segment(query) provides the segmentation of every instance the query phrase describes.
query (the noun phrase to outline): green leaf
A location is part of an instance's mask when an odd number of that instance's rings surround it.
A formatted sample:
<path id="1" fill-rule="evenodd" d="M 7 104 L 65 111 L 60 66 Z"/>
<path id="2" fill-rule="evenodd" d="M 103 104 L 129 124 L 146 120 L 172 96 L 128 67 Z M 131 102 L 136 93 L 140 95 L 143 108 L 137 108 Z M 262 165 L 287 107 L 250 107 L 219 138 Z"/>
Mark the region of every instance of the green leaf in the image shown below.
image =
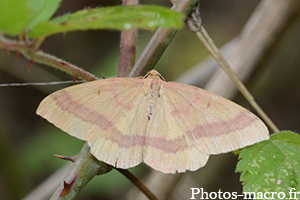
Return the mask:
<path id="1" fill-rule="evenodd" d="M 151 5 L 141 5 L 137 6 L 117 6 L 88 9 L 82 10 L 72 14 L 67 14 L 56 18 L 50 21 L 40 23 L 31 30 L 29 36 L 34 38 L 35 37 L 47 36 L 53 34 L 64 32 L 77 30 L 98 29 L 104 29 L 125 30 L 133 28 L 144 28 L 152 30 L 160 26 L 168 28 L 171 27 L 175 28 L 179 28 L 183 25 L 183 21 L 184 15 L 176 12 L 164 7 Z"/>
<path id="2" fill-rule="evenodd" d="M 15 35 L 19 34 L 25 30 L 25 29 L 29 29 L 37 24 L 37 23 L 49 20 L 50 18 L 57 9 L 61 1 L 62 0 L 0 0 L 0 31 L 5 34 L 11 35 Z"/>
<path id="3" fill-rule="evenodd" d="M 300 191 L 300 137 L 298 134 L 288 131 L 277 133 L 271 136 L 270 140 L 261 142 L 252 146 L 243 149 L 239 157 L 243 159 L 238 162 L 236 171 L 242 172 L 241 179 L 244 185 L 244 192 L 252 192 L 251 194 L 257 196 L 253 199 L 282 199 L 283 195 L 285 199 L 296 199 L 300 198 L 300 194 L 292 193 L 295 192 Z"/>
<path id="4" fill-rule="evenodd" d="M 29 29 L 30 29 L 40 22 L 48 21 L 56 11 L 58 9 L 59 5 L 62 0 L 29 0 L 27 4 L 30 9 L 35 11 L 33 17 L 32 15 L 32 20 L 28 27 L 25 27 Z"/>

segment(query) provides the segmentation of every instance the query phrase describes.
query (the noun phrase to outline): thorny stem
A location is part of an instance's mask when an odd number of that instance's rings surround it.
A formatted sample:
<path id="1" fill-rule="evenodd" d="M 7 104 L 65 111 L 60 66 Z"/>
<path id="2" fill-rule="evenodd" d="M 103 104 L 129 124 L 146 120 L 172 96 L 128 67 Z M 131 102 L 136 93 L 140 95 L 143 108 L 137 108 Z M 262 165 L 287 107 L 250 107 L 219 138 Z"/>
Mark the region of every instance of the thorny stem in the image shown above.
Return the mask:
<path id="1" fill-rule="evenodd" d="M 39 63 L 54 67 L 72 75 L 87 81 L 92 81 L 97 79 L 94 75 L 70 63 L 56 57 L 52 55 L 47 54 L 42 51 L 35 48 L 35 43 L 28 43 L 24 41 L 17 41 L 8 39 L 1 35 L 0 36 L 0 48 L 3 48 L 7 50 L 14 51 L 18 51 L 22 54 L 29 60 L 31 60 L 37 63 Z M 39 43 L 41 42 L 40 40 Z"/>
<path id="2" fill-rule="evenodd" d="M 86 142 L 81 151 L 78 155 L 74 163 L 68 173 L 65 177 L 63 181 L 57 189 L 53 194 L 50 200 L 64 199 L 73 200 L 77 195 L 82 188 L 96 175 L 104 174 L 111 171 L 112 167 L 96 159 L 90 152 L 90 148 Z"/>
<path id="3" fill-rule="evenodd" d="M 118 76 L 120 77 L 124 77 L 128 75 L 130 71 L 134 64 L 135 60 L 136 42 L 136 38 L 137 28 L 134 28 L 130 30 L 123 30 L 121 33 L 120 50 L 119 65 Z M 123 0 L 123 4 L 124 6 L 129 5 L 134 6 L 132 5 L 137 5 L 139 4 L 139 0 Z"/>
<path id="4" fill-rule="evenodd" d="M 216 60 L 228 76 L 243 95 L 264 121 L 274 132 L 279 132 L 279 130 L 269 117 L 268 117 L 258 104 L 256 102 L 250 92 L 238 78 L 218 49 L 214 43 L 212 39 L 207 32 L 204 27 L 201 23 L 201 19 L 199 13 L 198 14 L 196 10 L 191 14 L 191 18 L 186 22 L 191 30 L 195 32 L 197 36 L 205 46 L 207 49 Z"/>

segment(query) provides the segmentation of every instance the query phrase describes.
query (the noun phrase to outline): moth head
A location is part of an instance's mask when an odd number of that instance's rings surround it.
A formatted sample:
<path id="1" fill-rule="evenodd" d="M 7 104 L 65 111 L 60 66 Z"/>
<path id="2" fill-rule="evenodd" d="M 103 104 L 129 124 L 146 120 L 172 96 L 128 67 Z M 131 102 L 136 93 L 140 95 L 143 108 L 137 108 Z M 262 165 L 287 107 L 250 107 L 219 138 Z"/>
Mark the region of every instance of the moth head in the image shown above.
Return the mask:
<path id="1" fill-rule="evenodd" d="M 155 78 L 159 78 L 166 82 L 166 81 L 162 75 L 154 69 L 150 70 L 144 77 L 145 78 L 151 78 L 149 79 Z"/>

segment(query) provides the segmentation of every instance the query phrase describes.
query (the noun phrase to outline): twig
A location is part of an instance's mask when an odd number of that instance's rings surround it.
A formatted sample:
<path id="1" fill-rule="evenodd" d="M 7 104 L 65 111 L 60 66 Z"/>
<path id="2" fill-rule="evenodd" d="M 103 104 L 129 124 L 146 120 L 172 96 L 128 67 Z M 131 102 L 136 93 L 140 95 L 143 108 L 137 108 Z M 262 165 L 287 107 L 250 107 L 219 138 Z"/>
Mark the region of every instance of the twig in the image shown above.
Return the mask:
<path id="1" fill-rule="evenodd" d="M 135 61 L 136 41 L 136 37 L 137 29 L 136 28 L 129 30 L 125 30 L 121 32 L 121 39 L 120 50 L 119 65 L 118 76 L 120 77 L 124 77 L 128 76 L 129 73 L 133 66 Z M 157 200 L 157 199 L 153 193 L 137 178 L 129 171 L 125 169 L 121 169 L 115 168 L 126 177 L 143 193 L 150 199 L 153 200 Z M 137 5 L 139 4 L 139 0 L 123 0 L 123 4 L 124 6 L 129 5 Z"/>
<path id="2" fill-rule="evenodd" d="M 29 60 L 33 62 L 44 64 L 61 70 L 72 75 L 87 81 L 92 81 L 97 79 L 94 75 L 70 63 L 56 57 L 52 55 L 47 54 L 41 51 L 34 48 L 34 44 L 28 43 L 24 41 L 19 41 L 11 40 L 6 38 L 2 35 L 0 35 L 0 48 L 3 48 L 7 50 L 14 51 L 18 51 L 22 54 Z"/>
<path id="3" fill-rule="evenodd" d="M 68 200 L 72 200 L 76 197 L 79 192 L 94 176 L 106 173 L 111 171 L 112 167 L 98 160 L 90 153 L 90 149 L 86 142 L 81 151 L 78 155 L 74 163 L 68 173 L 65 177 L 63 181 L 54 193 L 50 199 L 53 200 L 57 200 L 62 198 Z"/>
<path id="4" fill-rule="evenodd" d="M 170 43 L 173 38 L 177 32 L 177 30 L 170 28 L 160 28 L 162 27 L 158 28 L 153 36 L 141 54 L 139 58 L 136 62 L 129 74 L 129 78 L 130 77 L 138 76 L 153 68 L 157 62 L 160 58 L 166 48 Z M 172 7 L 172 10 L 185 14 L 187 16 L 189 15 L 195 5 L 197 4 L 198 0 L 181 0 L 179 1 L 173 1 L 175 2 Z"/>
<path id="5" fill-rule="evenodd" d="M 176 184 L 185 174 L 180 173 L 174 174 L 165 174 L 158 172 L 154 170 L 151 170 L 147 176 L 143 176 L 143 182 L 147 183 L 147 184 L 151 189 L 151 190 L 155 191 L 156 196 L 160 199 L 169 199 Z M 135 188 L 132 188 L 127 194 L 125 199 L 128 200 L 146 200 L 147 198 L 139 191 Z"/>
<path id="6" fill-rule="evenodd" d="M 13 87 L 30 86 L 40 86 L 55 85 L 66 84 L 70 84 L 74 82 L 70 80 L 71 81 L 59 81 L 47 82 L 43 82 L 27 83 L 0 83 L 0 87 Z M 84 81 L 76 81 L 76 83 L 80 83 Z"/>
<path id="7" fill-rule="evenodd" d="M 137 30 L 135 27 L 134 29 L 128 30 L 123 30 L 121 33 L 120 51 L 119 64 L 118 76 L 120 77 L 124 77 L 128 75 L 130 71 L 133 66 L 135 61 L 136 41 L 136 36 Z M 123 4 L 124 6 L 129 5 L 137 5 L 139 4 L 139 0 L 123 0 Z"/>
<path id="8" fill-rule="evenodd" d="M 200 16 L 196 14 L 198 13 L 197 12 L 193 12 L 191 16 L 193 18 L 187 21 L 189 28 L 195 32 L 199 39 L 200 39 L 207 49 L 211 54 L 217 61 L 224 71 L 247 100 L 250 104 L 256 111 L 270 128 L 275 132 L 279 132 L 279 130 L 276 126 L 272 121 L 265 113 L 256 102 L 253 97 L 249 91 L 237 77 L 234 72 L 230 67 L 229 65 L 220 52 L 207 32 L 202 24 L 201 25 Z"/>
<path id="9" fill-rule="evenodd" d="M 121 169 L 116 168 L 116 170 L 117 170 L 130 180 L 132 183 L 138 187 L 140 191 L 144 193 L 150 200 L 157 200 L 157 197 L 155 196 L 154 195 L 142 182 L 131 173 L 127 170 Z"/>

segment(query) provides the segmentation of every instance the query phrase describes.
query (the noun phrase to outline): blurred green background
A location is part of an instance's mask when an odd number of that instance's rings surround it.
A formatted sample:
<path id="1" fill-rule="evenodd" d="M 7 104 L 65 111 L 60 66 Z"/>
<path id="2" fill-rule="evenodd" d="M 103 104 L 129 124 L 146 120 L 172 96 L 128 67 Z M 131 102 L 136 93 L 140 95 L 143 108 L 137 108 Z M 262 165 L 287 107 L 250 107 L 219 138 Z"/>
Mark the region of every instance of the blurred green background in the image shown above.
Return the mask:
<path id="1" fill-rule="evenodd" d="M 56 158 L 52 154 L 67 155 L 76 155 L 80 150 L 84 142 L 67 135 L 35 114 L 36 109 L 40 101 L 47 95 L 68 85 L 48 86 L 0 87 L 0 199 L 20 199 L 36 187 L 45 179 L 61 167 L 67 162 Z M 300 128 L 300 75 L 299 71 L 300 61 L 300 18 L 298 13 L 289 23 L 267 55 L 261 62 L 258 69 L 247 84 L 258 102 L 281 130 L 289 129 L 297 132 Z M 119 49 L 120 31 L 85 31 L 54 35 L 47 38 L 40 49 L 81 67 L 99 77 L 103 74 L 105 77 L 117 76 Z M 256 0 L 229 0 L 225 1 L 213 0 L 201 0 L 201 16 L 204 25 L 216 43 L 220 47 L 238 35 L 251 14 L 260 1 Z M 193 33 L 184 26 L 177 34 L 155 68 L 168 80 L 173 80 L 208 56 L 208 53 Z M 8 53 L 0 49 L 0 83 L 46 82 L 64 80 L 72 80 L 71 76 L 47 66 L 35 64 L 28 70 L 29 61 L 22 57 L 16 59 L 13 52 Z M 134 187 L 128 180 L 115 170 L 105 175 L 96 177 L 86 186 L 77 199 L 122 199 L 124 194 L 130 187 Z M 206 189 L 216 191 L 220 188 L 224 191 L 241 191 L 238 175 L 234 173 L 236 157 L 229 153 L 226 158 L 233 161 L 231 166 L 217 166 L 231 172 L 221 177 L 219 182 Z M 55 16 L 89 7 L 105 6 L 121 4 L 121 1 L 88 0 L 82 1 L 63 0 L 61 5 Z M 154 32 L 141 30 L 139 34 L 137 49 L 139 55 Z M 143 164 L 130 170 L 140 178 L 150 170 Z M 169 0 L 141 1 L 141 4 L 157 4 L 171 7 Z M 235 100 L 249 108 L 240 94 Z M 193 172 L 195 187 L 199 178 L 197 172 Z M 186 197 L 190 198 L 189 192 Z"/>

